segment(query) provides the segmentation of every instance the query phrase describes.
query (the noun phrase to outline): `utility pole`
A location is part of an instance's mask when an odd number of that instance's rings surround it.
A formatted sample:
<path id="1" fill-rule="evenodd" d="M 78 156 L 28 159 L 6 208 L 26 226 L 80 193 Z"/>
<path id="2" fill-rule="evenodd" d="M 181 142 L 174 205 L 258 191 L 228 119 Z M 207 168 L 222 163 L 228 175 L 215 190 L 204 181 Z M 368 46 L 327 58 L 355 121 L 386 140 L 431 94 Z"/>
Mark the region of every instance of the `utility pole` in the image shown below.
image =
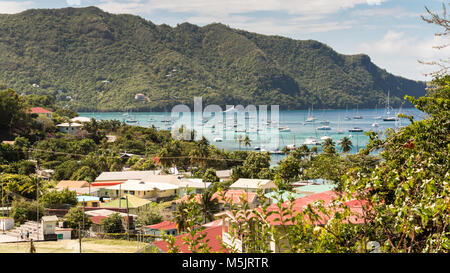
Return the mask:
<path id="1" fill-rule="evenodd" d="M 82 253 L 82 249 L 81 244 L 82 243 L 81 236 L 81 226 L 80 221 L 78 225 L 79 225 L 79 253 Z"/>
<path id="2" fill-rule="evenodd" d="M 2 215 L 4 218 L 4 208 L 5 210 L 4 206 L 3 193 L 4 184 L 2 182 L 2 189 L 1 187 L 2 194 L 1 199 L 2 197 L 1 203 L 2 201 Z M 5 234 L 5 225 L 6 221 L 3 221 L 3 234 Z"/>
<path id="3" fill-rule="evenodd" d="M 130 222 L 129 213 L 128 197 L 128 196 L 129 195 L 126 195 L 127 211 L 127 232 L 128 242 L 129 240 L 130 225 L 129 222 Z"/>
<path id="4" fill-rule="evenodd" d="M 37 220 L 36 218 L 37 224 L 37 240 L 39 240 L 39 231 L 40 227 L 39 214 L 39 176 L 36 176 L 36 198 L 37 206 L 36 204 L 37 210 Z"/>

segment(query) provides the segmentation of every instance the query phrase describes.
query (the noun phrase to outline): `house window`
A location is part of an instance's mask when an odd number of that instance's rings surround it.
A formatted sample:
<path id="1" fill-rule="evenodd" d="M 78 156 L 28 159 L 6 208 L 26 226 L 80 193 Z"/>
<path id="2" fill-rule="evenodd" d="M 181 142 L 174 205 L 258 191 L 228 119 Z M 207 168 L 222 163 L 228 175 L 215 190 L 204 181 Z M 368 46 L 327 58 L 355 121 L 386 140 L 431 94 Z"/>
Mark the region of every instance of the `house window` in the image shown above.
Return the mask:
<path id="1" fill-rule="evenodd" d="M 135 195 L 135 191 L 130 191 L 131 196 L 132 195 Z"/>
<path id="2" fill-rule="evenodd" d="M 128 192 L 128 190 L 124 190 L 124 194 L 127 194 Z"/>

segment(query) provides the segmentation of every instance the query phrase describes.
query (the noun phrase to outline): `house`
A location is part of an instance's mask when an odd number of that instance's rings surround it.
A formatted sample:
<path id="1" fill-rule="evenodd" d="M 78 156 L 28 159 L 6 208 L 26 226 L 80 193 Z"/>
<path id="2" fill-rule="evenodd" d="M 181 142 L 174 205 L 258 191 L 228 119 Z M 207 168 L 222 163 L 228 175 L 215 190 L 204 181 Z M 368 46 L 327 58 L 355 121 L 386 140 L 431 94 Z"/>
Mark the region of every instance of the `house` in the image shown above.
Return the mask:
<path id="1" fill-rule="evenodd" d="M 202 179 L 190 178 L 185 178 L 181 179 L 177 179 L 174 184 L 178 185 L 179 192 L 178 196 L 181 197 L 185 196 L 188 192 L 190 190 L 192 194 L 193 193 L 200 194 L 202 193 L 212 185 L 212 183 L 210 182 L 205 182 L 204 183 Z"/>
<path id="2" fill-rule="evenodd" d="M 104 231 L 102 225 L 102 221 L 108 217 L 110 216 L 91 216 L 90 218 L 92 222 L 92 224 L 90 228 L 90 231 L 96 233 L 103 233 Z M 125 213 L 125 215 L 119 214 L 122 218 L 122 222 L 123 228 L 125 231 L 129 228 L 131 229 L 129 230 L 134 230 L 135 228 L 133 220 L 133 217 L 130 216 L 129 218 L 128 217 Z M 130 221 L 130 225 L 128 228 L 127 217 L 129 220 Z"/>
<path id="3" fill-rule="evenodd" d="M 128 180 L 145 180 L 160 173 L 160 171 L 117 171 L 115 172 L 102 172 L 95 180 L 92 184 L 92 186 L 97 187 L 104 187 L 116 185 L 126 182 Z"/>
<path id="4" fill-rule="evenodd" d="M 90 210 L 85 212 L 86 215 L 94 217 L 95 216 L 100 216 L 107 217 L 113 214 L 117 213 L 122 216 L 124 217 L 128 215 L 129 216 L 135 218 L 138 216 L 134 214 L 129 214 L 121 212 L 108 209 L 96 209 L 94 210 Z"/>
<path id="5" fill-rule="evenodd" d="M 295 187 L 295 189 L 296 193 L 300 194 L 309 195 L 324 192 L 332 190 L 337 186 L 333 184 L 310 184 L 308 185 L 301 186 Z"/>
<path id="6" fill-rule="evenodd" d="M 53 114 L 54 113 L 44 108 L 40 107 L 33 107 L 29 109 L 28 113 L 32 114 L 36 114 L 41 117 L 45 117 L 51 119 Z"/>
<path id="7" fill-rule="evenodd" d="M 128 194 L 124 196 L 122 196 L 122 197 L 106 203 L 101 203 L 100 207 L 105 209 L 112 208 L 120 208 L 124 209 L 128 208 L 130 214 L 136 214 L 140 211 L 148 207 L 151 203 L 151 201 L 144 199 Z M 128 206 L 127 203 L 127 198 L 128 200 Z"/>
<path id="8" fill-rule="evenodd" d="M 37 170 L 36 172 L 41 179 L 50 180 L 52 177 L 54 173 L 54 170 L 50 169 L 45 169 L 43 170 Z"/>
<path id="9" fill-rule="evenodd" d="M 78 206 L 89 207 L 100 207 L 101 203 L 102 203 L 99 197 L 91 196 L 77 196 L 77 198 Z"/>
<path id="10" fill-rule="evenodd" d="M 58 222 L 58 218 L 54 215 L 52 216 L 44 216 L 41 218 L 41 222 L 43 229 L 44 240 L 56 240 L 57 238 L 56 231 L 56 227 Z"/>
<path id="11" fill-rule="evenodd" d="M 224 244 L 229 246 L 240 252 L 245 248 L 239 238 L 233 238 L 228 232 L 230 229 L 232 221 L 244 221 L 251 217 L 261 217 L 253 210 L 249 211 L 243 211 L 233 214 L 229 211 L 221 212 L 215 215 L 218 218 L 222 219 L 222 236 Z M 263 220 L 278 230 L 279 234 L 283 234 L 286 226 L 293 225 L 291 214 L 280 216 L 282 212 L 277 204 L 272 204 L 267 209 L 268 216 Z M 326 206 L 339 196 L 333 191 L 327 191 L 321 193 L 305 196 L 297 199 L 292 203 L 292 208 L 294 215 L 297 213 L 302 211 L 305 206 L 319 200 L 323 200 L 324 206 Z M 349 223 L 358 224 L 363 223 L 362 214 L 362 204 L 365 202 L 354 199 L 343 203 L 348 206 L 353 214 L 346 219 Z M 267 242 L 273 252 L 283 252 L 282 244 L 277 244 L 273 241 Z M 315 225 L 322 225 L 326 224 L 330 217 L 321 213 L 322 219 L 313 221 Z M 282 207 L 288 208 L 289 204 L 285 202 Z M 256 211 L 261 212 L 261 208 L 255 208 Z M 240 216 L 237 219 L 234 215 Z"/>
<path id="12" fill-rule="evenodd" d="M 271 191 L 276 188 L 277 188 L 276 184 L 271 180 L 265 179 L 255 179 L 241 178 L 236 181 L 236 182 L 231 185 L 230 185 L 229 189 L 234 190 L 241 190 L 251 192 L 255 192 L 255 193 L 259 190 L 257 189 L 261 189 L 266 193 L 267 193 Z"/>
<path id="13" fill-rule="evenodd" d="M 246 201 L 250 208 L 254 208 L 261 204 L 258 203 L 257 193 L 252 192 L 248 192 L 240 190 L 227 190 L 222 194 L 217 192 L 212 195 L 211 200 L 216 199 L 223 209 L 224 205 L 230 203 L 235 205 L 242 204 Z M 190 196 L 186 195 L 174 202 L 178 204 L 187 201 Z M 197 203 L 201 203 L 202 194 L 195 194 L 194 197 Z"/>
<path id="14" fill-rule="evenodd" d="M 137 93 L 136 95 L 135 93 L 135 100 L 145 100 L 145 95 L 141 93 Z"/>
<path id="15" fill-rule="evenodd" d="M 207 227 L 196 236 L 200 236 L 207 235 L 200 241 L 203 243 L 207 243 L 208 247 L 209 247 L 211 252 L 227 252 L 222 245 L 221 240 L 223 232 L 222 226 L 214 226 L 210 227 Z M 184 242 L 183 238 L 191 236 L 188 234 L 182 234 L 175 237 L 175 246 L 178 247 L 180 252 L 185 253 L 192 253 L 188 246 Z M 157 247 L 160 252 L 168 252 L 169 248 L 167 242 L 161 240 L 153 242 L 153 245 Z M 199 239 L 197 237 L 193 239 Z"/>
<path id="16" fill-rule="evenodd" d="M 144 226 L 144 233 L 147 234 L 158 236 L 160 236 L 162 231 L 164 230 L 164 233 L 170 235 L 174 235 L 176 236 L 178 234 L 177 229 L 177 225 L 175 222 L 167 221 L 163 221 L 163 222 L 156 224 L 152 225 Z"/>
<path id="17" fill-rule="evenodd" d="M 89 183 L 86 181 L 81 181 L 65 180 L 61 180 L 55 187 L 56 189 L 60 189 L 69 188 L 67 189 L 76 188 L 82 188 L 89 187 Z"/>
<path id="18" fill-rule="evenodd" d="M 116 185 L 104 188 L 108 191 L 108 196 L 114 197 L 118 197 L 128 195 L 136 196 L 140 198 L 146 199 L 150 199 L 155 200 L 166 197 L 175 196 L 177 193 L 178 186 L 172 184 L 161 182 L 147 182 L 140 180 L 128 180 L 121 184 Z"/>
<path id="19" fill-rule="evenodd" d="M 56 191 L 61 191 L 65 189 L 67 189 L 70 191 L 74 191 L 79 195 L 89 195 L 98 196 L 99 190 L 98 188 L 91 187 L 89 183 L 85 181 L 84 181 L 83 181 L 61 180 L 55 187 Z"/>
<path id="20" fill-rule="evenodd" d="M 224 181 L 230 179 L 232 174 L 232 170 L 231 169 L 229 170 L 218 170 L 216 171 L 216 175 L 219 177 L 220 181 Z"/>
<path id="21" fill-rule="evenodd" d="M 63 133 L 68 133 L 66 134 L 74 135 L 81 131 L 83 125 L 79 123 L 63 123 L 56 125 L 59 131 Z"/>

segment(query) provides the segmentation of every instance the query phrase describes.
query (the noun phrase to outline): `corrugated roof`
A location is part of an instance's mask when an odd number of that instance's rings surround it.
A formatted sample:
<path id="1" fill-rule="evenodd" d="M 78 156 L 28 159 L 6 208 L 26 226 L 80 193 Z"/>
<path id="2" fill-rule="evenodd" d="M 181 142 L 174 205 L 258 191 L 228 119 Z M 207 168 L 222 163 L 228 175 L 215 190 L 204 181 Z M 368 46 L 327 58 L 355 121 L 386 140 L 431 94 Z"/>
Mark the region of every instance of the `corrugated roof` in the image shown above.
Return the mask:
<path id="1" fill-rule="evenodd" d="M 29 113 L 41 114 L 46 113 L 52 113 L 52 112 L 44 108 L 40 107 L 32 107 L 31 109 L 30 107 Z"/>
<path id="2" fill-rule="evenodd" d="M 158 175 L 161 171 L 119 171 L 117 172 L 103 172 L 97 177 L 95 181 L 97 182 L 104 181 L 110 181 L 119 180 L 123 181 L 130 180 L 145 180 L 145 181 L 152 176 Z"/>
<path id="3" fill-rule="evenodd" d="M 234 183 L 229 187 L 232 188 L 244 188 L 257 189 L 261 187 L 264 187 L 270 183 L 273 183 L 272 180 L 264 179 L 256 179 L 240 178 Z"/>
<path id="4" fill-rule="evenodd" d="M 78 188 L 89 187 L 89 183 L 86 181 L 80 181 L 66 180 L 62 180 L 54 187 L 57 188 Z"/>
<path id="5" fill-rule="evenodd" d="M 117 190 L 138 191 L 143 191 L 162 190 L 162 191 L 167 190 L 178 189 L 178 186 L 168 183 L 164 183 L 162 182 L 158 183 L 146 182 L 139 180 L 129 180 L 121 184 L 108 187 L 106 189 L 113 190 Z"/>
<path id="6" fill-rule="evenodd" d="M 151 203 L 151 201 L 137 197 L 132 195 L 125 195 L 124 198 L 128 196 L 128 207 L 131 208 L 138 208 L 146 205 L 150 203 Z M 103 208 L 109 208 L 107 207 L 114 208 L 119 208 L 117 207 L 126 208 L 127 204 L 126 200 L 122 199 L 117 199 L 107 203 L 102 203 L 101 206 Z"/>
<path id="7" fill-rule="evenodd" d="M 162 230 L 162 229 L 166 230 L 177 229 L 177 224 L 174 222 L 168 221 L 164 221 L 162 222 L 157 224 L 145 226 L 147 228 Z"/>
<path id="8" fill-rule="evenodd" d="M 332 190 L 336 187 L 335 186 L 334 184 L 323 184 L 317 185 L 311 184 L 313 185 L 308 185 L 296 187 L 296 189 L 295 189 L 297 193 L 319 193 Z"/>

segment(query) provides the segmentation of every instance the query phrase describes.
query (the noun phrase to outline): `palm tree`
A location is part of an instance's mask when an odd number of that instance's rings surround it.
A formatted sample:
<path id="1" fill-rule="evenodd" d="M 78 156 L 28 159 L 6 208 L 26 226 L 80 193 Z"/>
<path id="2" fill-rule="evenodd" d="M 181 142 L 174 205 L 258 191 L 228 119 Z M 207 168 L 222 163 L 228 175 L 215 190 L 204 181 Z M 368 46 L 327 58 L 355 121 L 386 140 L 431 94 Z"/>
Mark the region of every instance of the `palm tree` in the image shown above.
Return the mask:
<path id="1" fill-rule="evenodd" d="M 181 202 L 177 207 L 175 211 L 174 212 L 174 221 L 176 221 L 178 234 L 182 233 L 186 228 L 188 224 L 187 225 L 188 218 L 187 220 L 188 212 L 188 206 L 186 202 Z"/>
<path id="2" fill-rule="evenodd" d="M 342 152 L 346 153 L 350 151 L 352 147 L 352 143 L 350 139 L 347 137 L 343 137 L 340 142 L 340 147 Z"/>
<path id="3" fill-rule="evenodd" d="M 331 138 L 327 138 L 322 144 L 323 151 L 327 153 L 334 153 L 336 152 L 335 148 L 335 144 L 333 140 Z"/>
<path id="4" fill-rule="evenodd" d="M 244 141 L 244 136 L 243 135 L 239 135 L 237 138 L 237 140 L 239 144 L 239 150 L 241 150 L 241 145 Z"/>
<path id="5" fill-rule="evenodd" d="M 244 146 L 248 147 L 251 146 L 251 141 L 249 137 L 248 136 L 244 136 L 246 137 L 243 139 L 243 142 Z"/>
<path id="6" fill-rule="evenodd" d="M 214 219 L 214 214 L 218 212 L 219 210 L 219 204 L 217 198 L 212 199 L 214 192 L 210 190 L 206 190 L 202 195 L 201 198 L 200 209 L 204 217 L 204 223 L 206 223 L 209 221 L 213 221 Z"/>

